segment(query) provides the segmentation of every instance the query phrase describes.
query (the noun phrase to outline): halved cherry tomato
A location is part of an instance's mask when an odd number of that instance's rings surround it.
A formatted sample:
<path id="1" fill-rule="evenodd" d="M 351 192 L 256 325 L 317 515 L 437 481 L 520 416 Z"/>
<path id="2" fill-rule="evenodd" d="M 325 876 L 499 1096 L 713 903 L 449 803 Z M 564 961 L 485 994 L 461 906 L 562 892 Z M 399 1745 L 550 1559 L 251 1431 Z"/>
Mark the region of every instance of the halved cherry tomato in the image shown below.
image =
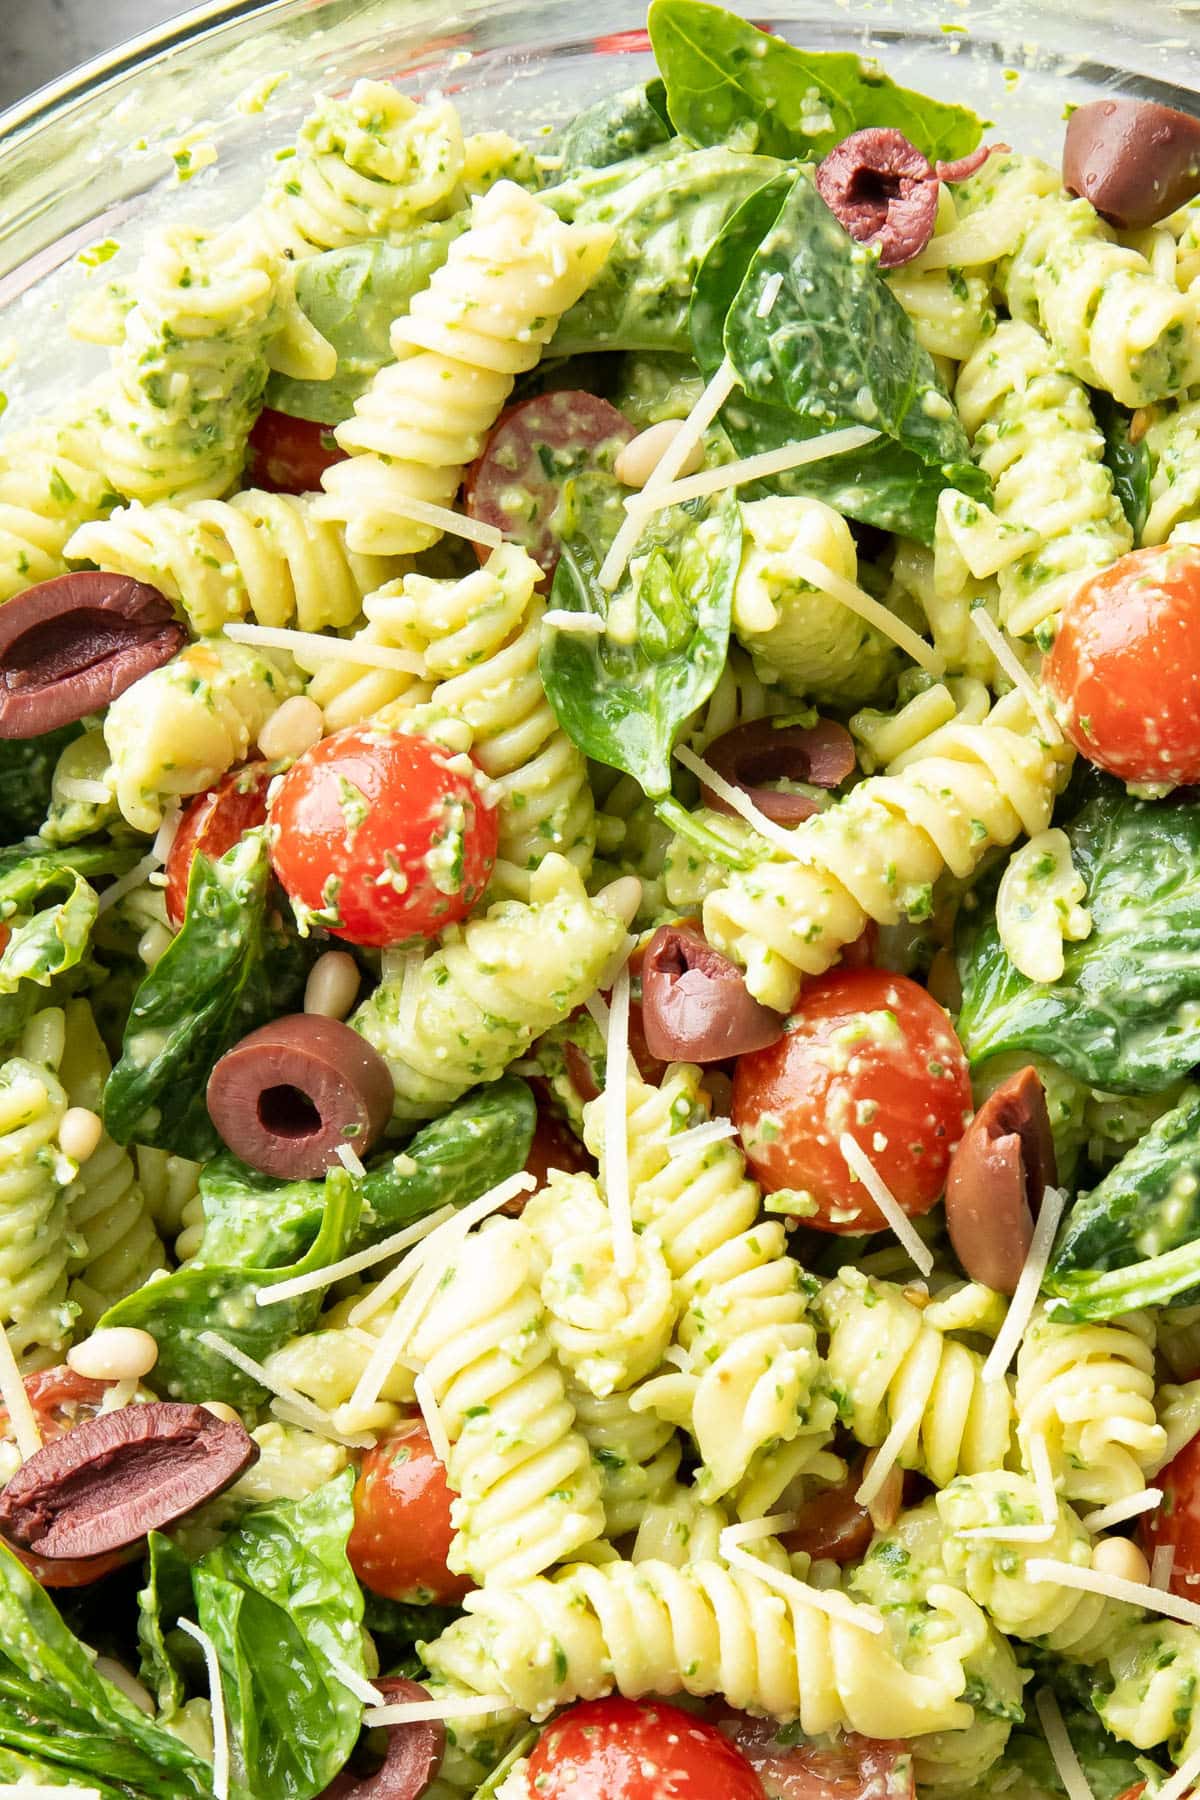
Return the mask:
<path id="1" fill-rule="evenodd" d="M 265 822 L 267 815 L 266 792 L 273 774 L 268 763 L 256 760 L 228 773 L 216 786 L 192 800 L 184 810 L 166 862 L 166 912 L 171 925 L 178 931 L 184 921 L 188 886 L 192 864 L 198 851 L 211 859 L 217 859 L 236 844 L 245 832 Z"/>
<path id="2" fill-rule="evenodd" d="M 345 458 L 345 453 L 336 444 L 329 425 L 297 418 L 266 408 L 260 414 L 249 436 L 248 484 L 268 491 L 298 494 L 319 490 L 324 470 Z"/>
<path id="3" fill-rule="evenodd" d="M 11 928 L 5 924 L 0 924 L 0 955 L 2 955 L 11 935 Z"/>
<path id="4" fill-rule="evenodd" d="M 515 405 L 502 413 L 482 453 L 466 477 L 464 496 L 468 516 L 497 527 L 524 547 L 543 570 L 547 586 L 559 558 L 559 544 L 551 526 L 566 479 L 584 467 L 610 468 L 621 448 L 636 435 L 634 427 L 611 404 L 583 390 L 554 390 Z M 478 546 L 481 561 L 488 555 L 486 547 Z"/>
<path id="5" fill-rule="evenodd" d="M 365 1587 L 391 1600 L 410 1603 L 457 1603 L 471 1590 L 471 1579 L 450 1573 L 446 1565 L 453 1534 L 450 1518 L 451 1495 L 444 1466 L 434 1451 L 427 1430 L 421 1421 L 413 1421 L 364 1456 L 354 1494 L 355 1519 L 346 1550 L 355 1574 Z"/>
<path id="6" fill-rule="evenodd" d="M 59 1365 L 26 1375 L 24 1383 L 44 1444 L 66 1435 L 74 1426 L 95 1415 L 110 1384 L 78 1375 L 66 1365 Z M 88 1558 L 45 1560 L 13 1545 L 14 1554 L 45 1588 L 75 1588 L 95 1582 L 140 1553 L 136 1546 Z M 8 1411 L 0 1407 L 0 1432 L 7 1434 L 9 1427 Z"/>
<path id="7" fill-rule="evenodd" d="M 498 829 L 495 812 L 481 797 L 479 772 L 465 759 L 420 736 L 361 725 L 333 734 L 300 757 L 282 778 L 270 807 L 273 866 L 289 896 L 313 913 L 332 934 L 360 945 L 385 946 L 434 935 L 447 925 L 464 919 L 481 895 L 495 861 Z"/>
<path id="8" fill-rule="evenodd" d="M 1163 1491 L 1163 1500 L 1156 1509 L 1143 1515 L 1139 1524 L 1139 1537 L 1146 1555 L 1151 1559 L 1158 1548 L 1172 1547 L 1175 1551 L 1169 1587 L 1177 1595 L 1192 1600 L 1200 1599 L 1200 1435 L 1184 1446 L 1155 1480 Z"/>
<path id="9" fill-rule="evenodd" d="M 913 1800 L 915 1785 L 911 1752 L 904 1742 L 876 1740 L 849 1733 L 832 1745 L 780 1746 L 776 1740 L 778 1729 L 771 1721 L 735 1714 L 721 1721 L 721 1732 L 728 1734 L 758 1775 L 763 1793 L 771 1800 L 880 1800 Z"/>
<path id="10" fill-rule="evenodd" d="M 541 1800 L 763 1800 L 763 1788 L 746 1759 L 716 1727 L 660 1701 L 637 1702 L 616 1696 L 574 1706 L 546 1727 L 530 1755 L 527 1786 Z"/>
<path id="11" fill-rule="evenodd" d="M 734 1074 L 733 1117 L 755 1175 L 768 1191 L 790 1188 L 810 1197 L 818 1211 L 804 1223 L 832 1233 L 872 1232 L 886 1228 L 886 1221 L 860 1181 L 853 1180 L 838 1141 L 849 1133 L 908 1216 L 928 1212 L 943 1192 L 949 1161 L 972 1109 L 967 1060 L 945 1012 L 917 982 L 874 968 L 833 969 L 806 987 L 780 1041 L 739 1058 Z"/>
<path id="12" fill-rule="evenodd" d="M 1066 605 L 1057 638 L 1042 671 L 1067 736 L 1085 757 L 1127 782 L 1185 784 L 1200 782 L 1200 546 L 1168 545 L 1134 551 L 1081 585 Z"/>

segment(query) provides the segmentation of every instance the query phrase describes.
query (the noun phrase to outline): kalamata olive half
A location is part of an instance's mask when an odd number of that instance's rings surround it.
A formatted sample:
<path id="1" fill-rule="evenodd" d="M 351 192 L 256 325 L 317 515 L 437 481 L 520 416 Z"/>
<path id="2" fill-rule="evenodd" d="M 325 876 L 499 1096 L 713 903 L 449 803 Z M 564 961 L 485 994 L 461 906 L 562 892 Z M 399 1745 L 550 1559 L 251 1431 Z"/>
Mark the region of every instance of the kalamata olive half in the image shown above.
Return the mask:
<path id="1" fill-rule="evenodd" d="M 846 230 L 857 241 L 878 246 L 880 267 L 890 269 L 914 259 L 927 246 L 935 227 L 939 193 L 938 177 L 926 157 L 896 128 L 870 127 L 851 134 L 834 147 L 817 167 L 815 177 L 818 193 Z"/>
<path id="2" fill-rule="evenodd" d="M 111 702 L 142 676 L 165 663 L 186 644 L 188 634 L 159 590 L 123 576 L 102 572 L 79 572 L 58 577 L 26 590 L 0 607 L 0 738 L 21 739 L 37 736 L 75 721 Z"/>
<path id="3" fill-rule="evenodd" d="M 951 162 L 939 161 L 935 164 L 935 172 L 940 182 L 952 185 L 966 181 L 981 169 L 991 155 L 1009 152 L 1010 146 L 1005 143 L 995 143 L 988 145 L 981 145 L 967 155 Z"/>
<path id="4" fill-rule="evenodd" d="M 374 1773 L 359 1779 L 351 1770 L 342 1770 L 324 1791 L 319 1800 L 419 1800 L 439 1770 L 445 1746 L 445 1726 L 440 1720 L 409 1721 L 386 1727 L 389 1737 L 383 1763 Z M 392 1677 L 374 1682 L 388 1704 L 429 1702 L 432 1698 L 424 1686 L 404 1678 Z"/>
<path id="5" fill-rule="evenodd" d="M 1012 1295 L 1029 1251 L 1035 1221 L 1046 1188 L 1057 1179 L 1055 1150 L 1043 1085 L 1033 1066 L 1019 1070 L 997 1087 L 976 1113 L 954 1152 L 947 1177 L 945 1200 L 946 1222 L 952 1246 L 968 1277 L 1008 1295 Z"/>
<path id="6" fill-rule="evenodd" d="M 346 1146 L 360 1158 L 378 1141 L 390 1118 L 395 1089 L 386 1064 L 374 1047 L 344 1022 L 315 1014 L 294 1014 L 278 1019 L 246 1036 L 217 1062 L 208 1080 L 207 1101 L 210 1117 L 225 1143 L 250 1166 L 280 1179 L 316 1178 L 338 1162 L 338 1146 Z"/>
<path id="7" fill-rule="evenodd" d="M 1147 100 L 1109 98 L 1082 105 L 1071 114 L 1066 131 L 1062 164 L 1064 185 L 1072 193 L 1088 200 L 1098 212 L 1119 228 L 1140 230 L 1166 217 L 1200 191 L 1200 118 Z"/>
<path id="8" fill-rule="evenodd" d="M 783 827 L 796 825 L 822 809 L 822 801 L 814 796 L 766 787 L 769 781 L 789 780 L 823 789 L 834 789 L 854 771 L 856 760 L 853 742 L 845 726 L 823 718 L 811 727 L 780 725 L 764 719 L 733 728 L 707 747 L 705 759 L 727 782 L 743 791 L 761 813 Z M 703 804 L 715 810 L 732 815 L 735 809 L 707 787 L 702 787 Z"/>
<path id="9" fill-rule="evenodd" d="M 221 1492 L 257 1461 L 260 1449 L 238 1421 L 225 1421 L 197 1405 L 157 1402 L 97 1414 L 45 1446 L 24 1462 L 0 1493 L 0 1532 L 18 1547 L 46 1560 L 89 1558 L 136 1543 L 151 1530 L 161 1529 Z"/>
<path id="10" fill-rule="evenodd" d="M 720 1061 L 773 1044 L 783 1033 L 783 1017 L 750 997 L 742 972 L 694 931 L 671 925 L 660 927 L 647 946 L 642 968 L 642 1010 L 644 1035 L 651 1054 L 665 1062 L 683 1060 L 699 1063 Z"/>

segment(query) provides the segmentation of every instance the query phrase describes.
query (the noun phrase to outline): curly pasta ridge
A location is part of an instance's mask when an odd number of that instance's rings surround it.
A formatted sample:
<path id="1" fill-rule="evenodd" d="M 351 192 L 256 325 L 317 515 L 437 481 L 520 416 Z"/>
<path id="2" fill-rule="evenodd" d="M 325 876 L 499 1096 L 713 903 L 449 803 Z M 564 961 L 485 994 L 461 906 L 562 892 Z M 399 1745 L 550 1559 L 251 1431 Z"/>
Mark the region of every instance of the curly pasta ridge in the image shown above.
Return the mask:
<path id="1" fill-rule="evenodd" d="M 54 1361 L 69 1341 L 75 1310 L 68 1300 L 67 1265 L 78 1246 L 70 1233 L 67 1192 L 76 1167 L 57 1150 L 57 1135 L 69 1101 L 61 1082 L 49 1067 L 24 1057 L 13 1057 L 0 1067 L 0 1322 L 18 1359 L 30 1365 Z"/>
<path id="2" fill-rule="evenodd" d="M 87 429 L 69 418 L 53 419 L 10 434 L 0 442 L 0 604 L 33 585 L 67 572 L 66 543 L 81 525 L 104 514 L 118 499 L 98 466 L 97 449 Z"/>

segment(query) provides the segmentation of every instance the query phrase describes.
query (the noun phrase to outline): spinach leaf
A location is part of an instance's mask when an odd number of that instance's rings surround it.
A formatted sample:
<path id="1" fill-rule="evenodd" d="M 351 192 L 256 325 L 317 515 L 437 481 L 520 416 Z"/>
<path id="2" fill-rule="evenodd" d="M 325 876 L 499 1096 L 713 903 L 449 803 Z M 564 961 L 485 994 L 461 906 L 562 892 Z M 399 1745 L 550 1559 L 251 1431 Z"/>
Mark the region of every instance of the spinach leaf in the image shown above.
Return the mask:
<path id="1" fill-rule="evenodd" d="M 191 1616 L 192 1606 L 191 1570 L 187 1556 L 168 1536 L 156 1531 L 148 1534 L 145 1584 L 138 1594 L 138 1638 L 141 1680 L 155 1697 L 160 1711 L 169 1717 L 181 1708 L 186 1693 L 180 1662 L 192 1662 L 197 1646 L 176 1628 L 180 1616 Z"/>
<path id="2" fill-rule="evenodd" d="M 425 1671 L 415 1645 L 437 1638 L 460 1614 L 457 1608 L 396 1602 L 364 1590 L 364 1623 L 375 1639 L 384 1674 L 421 1681 Z"/>
<path id="3" fill-rule="evenodd" d="M 1114 489 L 1134 536 L 1135 542 L 1139 539 L 1149 511 L 1151 470 L 1149 451 L 1144 439 L 1133 443 L 1130 434 L 1132 414 L 1109 395 L 1099 390 L 1091 390 L 1089 396 L 1097 423 L 1105 439 L 1104 461 L 1112 477 Z"/>
<path id="4" fill-rule="evenodd" d="M 771 158 L 742 154 L 723 146 L 699 151 L 681 150 L 672 142 L 630 160 L 579 174 L 539 196 L 568 222 L 601 223 L 616 229 L 615 243 L 597 280 L 562 320 L 551 344 L 555 357 L 600 350 L 688 351 L 687 318 L 693 282 L 703 259 L 728 220 L 747 196 L 779 173 L 780 164 Z"/>
<path id="5" fill-rule="evenodd" d="M 0 838 L 9 840 L 34 834 L 45 817 L 50 802 L 52 778 L 59 754 L 81 731 L 81 725 L 71 724 L 39 737 L 19 740 L 0 739 Z"/>
<path id="6" fill-rule="evenodd" d="M 61 848 L 48 846 L 37 838 L 30 838 L 0 850 L 0 921 L 10 921 L 14 915 L 28 912 L 59 894 L 72 892 L 77 877 L 95 878 L 123 874 L 137 861 L 138 849 L 131 847 L 114 845 L 106 841 L 92 844 L 81 843 Z"/>
<path id="7" fill-rule="evenodd" d="M 678 132 L 696 144 L 730 143 L 781 157 L 808 160 L 822 157 L 851 132 L 872 126 L 896 127 L 932 161 L 958 159 L 977 146 L 984 124 L 971 110 L 896 86 L 876 65 L 848 52 L 805 52 L 781 37 L 764 32 L 730 11 L 698 0 L 653 0 L 647 17 L 651 41 L 666 88 L 667 107 Z"/>
<path id="8" fill-rule="evenodd" d="M 446 261 L 451 243 L 467 226 L 465 212 L 450 219 L 418 225 L 400 242 L 369 240 L 303 260 L 296 272 L 296 295 L 303 312 L 337 353 L 337 371 L 327 382 L 272 374 L 266 389 L 265 405 L 287 414 L 333 426 L 345 420 L 377 370 L 395 360 L 389 341 L 392 321 L 406 313 L 414 295 L 427 285 L 433 273 Z"/>
<path id="9" fill-rule="evenodd" d="M 447 1204 L 463 1206 L 525 1167 L 536 1125 L 537 1107 L 528 1084 L 514 1076 L 507 1076 L 462 1099 L 438 1119 L 423 1127 L 402 1151 L 371 1164 L 362 1183 L 363 1221 L 359 1234 L 364 1244 L 389 1234 Z"/>
<path id="10" fill-rule="evenodd" d="M 5 1545 L 0 1544 L 0 1747 L 58 1768 L 79 1785 L 102 1785 L 102 1791 L 155 1800 L 206 1800 L 211 1794 L 211 1774 L 206 1764 L 182 1743 L 150 1720 L 120 1691 L 95 1670 L 88 1652 L 66 1625 L 47 1594 Z"/>
<path id="11" fill-rule="evenodd" d="M 1076 1318 L 1104 1318 L 1147 1305 L 1200 1303 L 1200 1089 L 1188 1087 L 1175 1107 L 1158 1118 L 1149 1130 L 1091 1192 L 1078 1196 L 1062 1229 L 1043 1288 L 1061 1299 L 1063 1311 Z"/>
<path id="12" fill-rule="evenodd" d="M 1070 1743 L 1079 1759 L 1094 1800 L 1115 1800 L 1153 1774 L 1161 1778 L 1162 1771 L 1149 1759 L 1109 1735 L 1086 1700 L 1068 1705 L 1065 1692 L 1073 1671 L 1056 1659 L 1047 1659 L 1045 1675 L 1062 1699 L 1062 1709 Z M 1012 1732 L 1001 1760 L 992 1765 L 972 1787 L 981 1800 L 1067 1800 L 1067 1792 L 1027 1696 L 1026 1703 L 1027 1720 Z"/>
<path id="13" fill-rule="evenodd" d="M 1002 949 L 993 916 L 972 925 L 965 919 L 959 954 L 964 996 L 957 1029 L 973 1065 L 1002 1051 L 1032 1052 L 1057 1062 L 1078 1079 L 1115 1094 L 1151 1094 L 1169 1087 L 1200 1060 L 1200 802 L 1188 797 L 1153 803 L 1130 798 L 1116 783 L 1106 783 L 1067 827 L 1077 869 L 1085 881 L 1093 926 L 1086 940 L 1066 943 L 1064 973 L 1056 982 L 1035 984 L 1019 973 Z"/>
<path id="14" fill-rule="evenodd" d="M 309 951 L 273 918 L 270 907 L 270 864 L 263 830 L 250 831 L 216 863 L 198 854 L 191 869 L 184 926 L 154 968 L 144 978 L 133 1000 L 119 1060 L 106 1085 L 103 1106 L 106 1127 L 119 1144 L 135 1140 L 201 1161 L 214 1154 L 221 1143 L 208 1115 L 204 1091 L 212 1067 L 221 1055 L 250 1031 L 291 1008 L 302 988 Z"/>
<path id="15" fill-rule="evenodd" d="M 669 141 L 673 133 L 664 115 L 665 91 L 661 80 L 608 94 L 577 115 L 565 129 L 556 146 L 562 156 L 562 180 L 581 170 L 603 168 L 641 154 Z"/>
<path id="16" fill-rule="evenodd" d="M 230 1730 L 232 1792 L 246 1800 L 304 1800 L 321 1793 L 345 1763 L 359 1735 L 363 1704 L 346 1686 L 338 1665 L 365 1677 L 361 1636 L 362 1592 L 346 1557 L 346 1543 L 353 1521 L 354 1471 L 348 1470 L 307 1497 L 255 1509 L 219 1546 L 206 1553 L 191 1569 L 199 1623 L 216 1645 Z"/>
<path id="17" fill-rule="evenodd" d="M 0 959 L 0 1045 L 10 1045 L 37 1007 L 46 1003 L 47 995 L 38 993 L 71 970 L 78 970 L 89 948 L 99 900 L 88 878 L 121 873 L 136 861 L 136 850 L 104 845 L 78 845 L 66 850 L 52 848 L 36 838 L 0 850 L 0 919 L 9 929 Z"/>

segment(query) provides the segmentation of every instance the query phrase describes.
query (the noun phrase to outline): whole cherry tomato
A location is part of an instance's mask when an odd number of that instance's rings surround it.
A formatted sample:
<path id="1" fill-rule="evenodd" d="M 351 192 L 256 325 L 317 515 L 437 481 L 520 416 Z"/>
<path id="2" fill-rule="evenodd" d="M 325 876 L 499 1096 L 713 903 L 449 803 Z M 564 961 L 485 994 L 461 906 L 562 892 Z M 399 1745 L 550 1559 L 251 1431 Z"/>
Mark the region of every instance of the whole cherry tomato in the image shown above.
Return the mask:
<path id="1" fill-rule="evenodd" d="M 78 1375 L 65 1364 L 30 1373 L 23 1381 L 44 1444 L 66 1435 L 76 1425 L 95 1416 L 110 1384 Z M 115 1570 L 140 1553 L 136 1546 L 86 1558 L 43 1559 L 14 1546 L 14 1554 L 44 1587 L 68 1589 L 88 1585 Z M 7 1411 L 0 1407 L 0 1431 L 7 1437 L 10 1429 Z"/>
<path id="2" fill-rule="evenodd" d="M 1181 785 L 1200 781 L 1200 546 L 1170 545 L 1133 551 L 1083 584 L 1067 602 L 1056 642 L 1045 661 L 1043 673 L 1068 738 L 1085 757 L 1127 782 Z"/>
<path id="3" fill-rule="evenodd" d="M 740 1056 L 734 1073 L 733 1116 L 754 1174 L 768 1191 L 791 1189 L 810 1198 L 817 1210 L 804 1223 L 835 1234 L 883 1230 L 887 1223 L 862 1182 L 852 1178 L 839 1141 L 848 1133 L 909 1216 L 927 1212 L 942 1194 L 950 1158 L 972 1110 L 966 1057 L 945 1012 L 917 982 L 872 967 L 834 969 L 805 987 L 782 1038 L 768 1048 Z"/>
<path id="4" fill-rule="evenodd" d="M 354 1495 L 355 1518 L 346 1549 L 354 1573 L 367 1588 L 389 1599 L 409 1603 L 457 1603 L 472 1589 L 472 1580 L 449 1572 L 446 1561 L 453 1535 L 450 1519 L 451 1496 L 444 1465 L 435 1453 L 424 1424 L 415 1420 L 364 1456 Z"/>
<path id="5" fill-rule="evenodd" d="M 1193 1601 L 1200 1598 L 1200 1438 L 1199 1434 L 1183 1447 L 1155 1480 L 1163 1491 L 1163 1500 L 1156 1509 L 1143 1515 L 1139 1524 L 1139 1536 L 1143 1548 L 1150 1560 L 1158 1548 L 1172 1547 L 1175 1552 L 1171 1570 L 1170 1590 L 1179 1596 Z"/>
<path id="6" fill-rule="evenodd" d="M 472 764 L 426 738 L 365 725 L 334 733 L 302 755 L 282 777 L 270 807 L 273 867 L 289 895 L 335 935 L 360 945 L 385 946 L 429 936 L 466 917 L 481 895 L 496 859 L 497 817 L 480 793 L 482 778 Z"/>
<path id="7" fill-rule="evenodd" d="M 268 491 L 298 494 L 320 490 L 323 471 L 345 457 L 332 436 L 332 428 L 323 424 L 298 418 L 267 408 L 260 413 L 249 438 L 248 484 Z"/>
<path id="8" fill-rule="evenodd" d="M 214 861 L 234 846 L 246 831 L 264 823 L 267 816 L 267 790 L 272 776 L 269 764 L 256 760 L 228 773 L 216 786 L 193 799 L 184 810 L 166 861 L 166 910 L 170 923 L 177 931 L 184 922 L 189 879 L 194 858 L 199 851 Z"/>
<path id="9" fill-rule="evenodd" d="M 768 1800 L 881 1800 L 913 1800 L 915 1788 L 912 1758 L 906 1743 L 876 1740 L 849 1733 L 833 1744 L 782 1746 L 776 1742 L 778 1727 L 770 1721 L 736 1713 L 721 1721 L 721 1730 L 728 1734 L 754 1769 Z"/>
<path id="10" fill-rule="evenodd" d="M 637 1702 L 617 1697 L 575 1705 L 546 1727 L 530 1755 L 527 1786 L 541 1800 L 710 1800 L 763 1800 L 763 1787 L 745 1758 L 716 1727 L 660 1701 Z"/>

